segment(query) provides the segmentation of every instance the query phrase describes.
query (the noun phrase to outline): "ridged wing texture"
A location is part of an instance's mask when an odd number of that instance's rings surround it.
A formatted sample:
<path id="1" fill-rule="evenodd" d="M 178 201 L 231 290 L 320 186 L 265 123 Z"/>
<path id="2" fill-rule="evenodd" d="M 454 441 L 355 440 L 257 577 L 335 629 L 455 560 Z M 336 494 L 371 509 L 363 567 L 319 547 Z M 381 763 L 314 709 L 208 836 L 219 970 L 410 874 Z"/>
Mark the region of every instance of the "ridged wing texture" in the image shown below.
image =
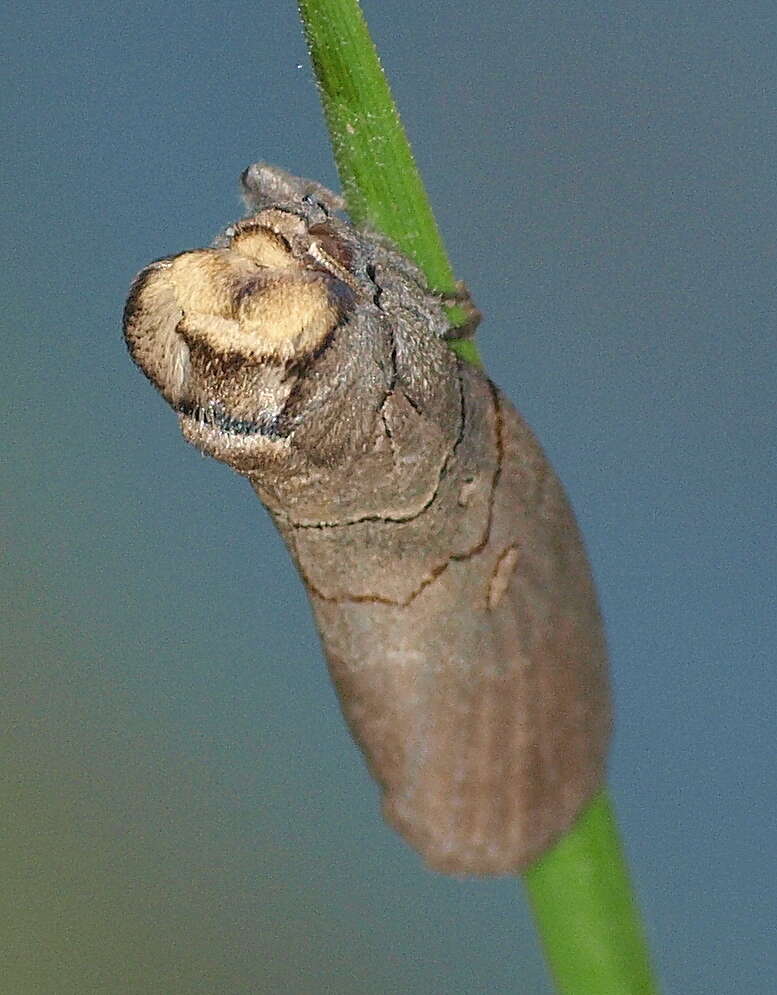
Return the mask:
<path id="1" fill-rule="evenodd" d="M 384 792 L 385 816 L 436 870 L 464 874 L 504 874 L 525 868 L 563 833 L 602 783 L 610 723 L 604 638 L 586 558 L 573 515 L 558 480 L 528 428 L 508 402 L 479 374 L 464 378 L 469 416 L 464 438 L 448 472 L 466 481 L 473 477 L 473 460 L 488 465 L 480 483 L 489 488 L 487 525 L 481 542 L 454 554 L 442 566 L 433 536 L 425 583 L 403 604 L 388 603 L 379 596 L 323 598 L 312 589 L 311 597 L 346 718 Z M 379 591 L 393 565 L 375 561 L 375 591 Z M 457 503 L 444 514 L 451 524 L 468 512 Z M 416 552 L 421 560 L 427 552 L 422 543 Z M 344 570 L 350 555 L 344 546 Z"/>

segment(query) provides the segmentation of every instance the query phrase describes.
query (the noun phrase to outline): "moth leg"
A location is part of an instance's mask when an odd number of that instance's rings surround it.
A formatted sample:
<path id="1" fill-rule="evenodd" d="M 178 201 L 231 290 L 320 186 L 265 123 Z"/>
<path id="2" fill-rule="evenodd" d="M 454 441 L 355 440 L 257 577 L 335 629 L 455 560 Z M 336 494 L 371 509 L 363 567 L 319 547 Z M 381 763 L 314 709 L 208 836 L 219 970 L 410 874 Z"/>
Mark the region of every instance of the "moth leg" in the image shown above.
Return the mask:
<path id="1" fill-rule="evenodd" d="M 451 323 L 443 337 L 447 341 L 473 338 L 482 317 L 481 313 L 475 305 L 468 289 L 463 281 L 457 281 L 456 290 L 451 293 L 441 295 L 440 299 L 446 310 L 454 312 L 450 315 L 455 324 Z"/>

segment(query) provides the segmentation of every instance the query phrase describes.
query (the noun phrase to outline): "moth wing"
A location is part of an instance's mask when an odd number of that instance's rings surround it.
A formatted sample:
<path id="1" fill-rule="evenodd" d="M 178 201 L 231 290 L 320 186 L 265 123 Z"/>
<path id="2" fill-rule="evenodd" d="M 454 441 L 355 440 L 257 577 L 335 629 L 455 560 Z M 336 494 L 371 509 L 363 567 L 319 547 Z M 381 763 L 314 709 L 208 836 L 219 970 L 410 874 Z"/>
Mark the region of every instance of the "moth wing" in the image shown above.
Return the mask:
<path id="1" fill-rule="evenodd" d="M 434 869 L 459 874 L 512 873 L 529 865 L 569 828 L 602 783 L 610 725 L 605 646 L 595 595 L 581 538 L 562 487 L 529 429 L 507 401 L 493 389 L 487 402 L 483 379 L 471 381 L 471 406 L 489 404 L 498 435 L 499 465 L 493 486 L 489 527 L 482 548 L 452 560 L 404 606 L 365 601 L 313 601 L 332 672 L 350 727 L 384 793 L 384 815 Z"/>

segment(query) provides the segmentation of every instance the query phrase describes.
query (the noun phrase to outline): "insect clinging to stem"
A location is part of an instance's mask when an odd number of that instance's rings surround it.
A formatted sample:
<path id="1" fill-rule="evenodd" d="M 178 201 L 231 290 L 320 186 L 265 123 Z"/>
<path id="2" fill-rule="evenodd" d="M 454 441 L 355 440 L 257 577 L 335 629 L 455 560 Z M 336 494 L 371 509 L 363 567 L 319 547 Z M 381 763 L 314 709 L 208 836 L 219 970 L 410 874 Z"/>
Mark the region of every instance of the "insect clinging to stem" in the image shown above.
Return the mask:
<path id="1" fill-rule="evenodd" d="M 498 874 L 524 869 L 561 836 L 602 784 L 611 722 L 603 631 L 584 547 L 563 489 L 536 440 L 509 402 L 481 371 L 457 358 L 445 340 L 450 333 L 441 298 L 428 290 L 420 270 L 387 241 L 342 219 L 343 201 L 320 185 L 258 162 L 242 174 L 248 216 L 227 228 L 213 246 L 157 260 L 136 277 L 124 312 L 124 335 L 133 359 L 176 411 L 185 439 L 246 477 L 271 514 L 305 583 L 346 719 L 382 791 L 385 816 L 434 869 L 459 874 Z"/>

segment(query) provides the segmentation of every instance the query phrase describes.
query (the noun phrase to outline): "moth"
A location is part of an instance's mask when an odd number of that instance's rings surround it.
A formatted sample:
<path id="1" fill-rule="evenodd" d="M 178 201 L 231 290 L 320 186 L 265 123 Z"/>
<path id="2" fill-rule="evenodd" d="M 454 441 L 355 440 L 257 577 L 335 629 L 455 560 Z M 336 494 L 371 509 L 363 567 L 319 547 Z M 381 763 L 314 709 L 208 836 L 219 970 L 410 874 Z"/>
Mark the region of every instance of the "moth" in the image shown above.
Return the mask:
<path id="1" fill-rule="evenodd" d="M 343 219 L 343 200 L 319 184 L 258 162 L 242 174 L 248 216 L 227 228 L 212 246 L 153 261 L 134 280 L 124 312 L 124 334 L 131 356 L 176 412 L 186 440 L 246 477 L 276 523 L 307 589 L 346 721 L 382 791 L 384 815 L 433 869 L 456 874 L 500 874 L 525 869 L 565 832 L 602 784 L 611 725 L 605 643 L 586 553 L 562 487 L 528 426 L 483 372 L 457 358 L 446 340 L 451 333 L 441 297 L 429 290 L 421 271 L 386 239 Z"/>

